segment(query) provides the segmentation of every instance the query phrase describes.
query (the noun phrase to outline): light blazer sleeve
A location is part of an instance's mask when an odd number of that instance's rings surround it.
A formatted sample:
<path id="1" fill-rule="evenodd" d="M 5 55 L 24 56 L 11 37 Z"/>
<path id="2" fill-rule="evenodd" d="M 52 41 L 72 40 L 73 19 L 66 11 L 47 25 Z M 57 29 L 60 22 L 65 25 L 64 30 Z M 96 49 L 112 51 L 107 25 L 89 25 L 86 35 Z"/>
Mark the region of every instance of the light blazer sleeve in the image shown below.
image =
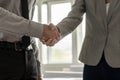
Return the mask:
<path id="1" fill-rule="evenodd" d="M 22 17 L 15 15 L 17 14 L 12 13 L 7 10 L 3 9 L 5 8 L 0 7 L 0 32 L 9 33 L 19 35 L 21 36 L 24 35 L 35 37 L 36 37 L 40 38 L 42 34 L 43 29 L 42 25 L 43 26 L 42 24 L 34 22 L 30 20 L 28 20 Z"/>
<path id="2" fill-rule="evenodd" d="M 84 0 L 76 0 L 74 6 L 73 4 L 72 9 L 69 13 L 68 16 L 61 21 L 61 22 L 57 24 L 57 26 L 61 33 L 61 36 L 64 37 L 65 36 L 74 30 L 80 23 L 82 21 L 82 17 L 85 11 L 85 5 Z"/>

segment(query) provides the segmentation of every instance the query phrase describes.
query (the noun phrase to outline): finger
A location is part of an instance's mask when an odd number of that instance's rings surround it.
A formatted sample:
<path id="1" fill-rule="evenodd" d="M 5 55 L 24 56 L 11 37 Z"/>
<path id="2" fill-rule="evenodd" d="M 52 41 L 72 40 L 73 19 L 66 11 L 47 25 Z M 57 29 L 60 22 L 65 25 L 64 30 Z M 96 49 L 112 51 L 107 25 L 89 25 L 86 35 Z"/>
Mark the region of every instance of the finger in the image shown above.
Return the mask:
<path id="1" fill-rule="evenodd" d="M 53 44 L 53 42 L 54 44 L 56 39 L 49 39 L 44 43 L 48 46 L 52 46 Z"/>
<path id="2" fill-rule="evenodd" d="M 54 34 L 54 38 L 57 40 L 61 40 L 60 39 L 61 36 L 59 32 L 55 32 Z"/>
<path id="3" fill-rule="evenodd" d="M 62 34 L 58 33 L 56 39 L 59 40 L 60 40 L 61 35 Z"/>
<path id="4" fill-rule="evenodd" d="M 59 33 L 57 28 L 55 26 L 55 29 L 51 32 L 52 36 L 53 37 L 57 39 L 61 38 L 60 37 L 60 33 Z"/>
<path id="5" fill-rule="evenodd" d="M 44 43 L 48 46 L 49 46 L 53 39 L 49 39 Z"/>
<path id="6" fill-rule="evenodd" d="M 61 35 L 61 33 L 59 32 L 57 27 L 56 26 L 56 31 L 57 39 L 59 39 Z"/>
<path id="7" fill-rule="evenodd" d="M 54 46 L 57 42 L 57 40 L 55 39 L 52 41 L 51 42 L 49 45 L 50 46 Z"/>
<path id="8" fill-rule="evenodd" d="M 58 42 L 56 41 L 58 40 L 54 39 L 52 40 L 45 45 L 49 46 L 53 46 Z"/>
<path id="9" fill-rule="evenodd" d="M 39 40 L 44 44 L 45 44 L 45 40 Z"/>
<path id="10" fill-rule="evenodd" d="M 40 41 L 44 44 L 46 44 L 46 40 L 48 40 L 44 37 L 40 38 Z"/>

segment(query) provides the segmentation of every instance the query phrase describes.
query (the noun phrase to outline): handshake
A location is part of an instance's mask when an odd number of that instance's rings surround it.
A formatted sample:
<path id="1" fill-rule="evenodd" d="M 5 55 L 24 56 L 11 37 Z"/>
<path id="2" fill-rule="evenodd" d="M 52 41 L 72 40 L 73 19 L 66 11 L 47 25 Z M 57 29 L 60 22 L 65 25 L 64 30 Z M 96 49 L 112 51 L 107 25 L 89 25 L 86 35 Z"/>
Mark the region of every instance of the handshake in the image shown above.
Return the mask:
<path id="1" fill-rule="evenodd" d="M 54 46 L 56 42 L 57 43 L 60 39 L 60 37 L 61 35 L 59 31 L 56 26 L 55 27 L 52 23 L 48 25 L 47 24 L 43 24 L 43 33 L 41 39 L 40 37 L 40 41 L 44 44 L 48 46 Z"/>

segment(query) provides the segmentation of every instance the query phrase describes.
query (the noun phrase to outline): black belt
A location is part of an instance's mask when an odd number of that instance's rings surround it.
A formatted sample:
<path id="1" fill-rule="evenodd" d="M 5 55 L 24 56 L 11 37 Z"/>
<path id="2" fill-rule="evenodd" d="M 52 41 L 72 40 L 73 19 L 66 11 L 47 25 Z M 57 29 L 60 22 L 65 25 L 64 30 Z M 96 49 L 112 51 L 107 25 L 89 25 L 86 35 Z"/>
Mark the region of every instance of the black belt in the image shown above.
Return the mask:
<path id="1" fill-rule="evenodd" d="M 21 43 L 23 42 L 9 42 L 1 41 L 0 44 L 0 49 L 7 49 L 5 50 L 9 49 L 17 51 L 21 51 L 26 49 L 26 47 Z"/>

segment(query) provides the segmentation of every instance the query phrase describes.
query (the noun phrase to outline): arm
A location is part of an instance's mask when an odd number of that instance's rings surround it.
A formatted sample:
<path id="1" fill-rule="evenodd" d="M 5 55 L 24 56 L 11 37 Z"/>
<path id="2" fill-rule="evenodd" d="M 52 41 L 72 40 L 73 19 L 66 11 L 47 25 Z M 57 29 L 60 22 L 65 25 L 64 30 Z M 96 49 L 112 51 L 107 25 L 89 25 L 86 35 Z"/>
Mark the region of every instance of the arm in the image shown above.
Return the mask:
<path id="1" fill-rule="evenodd" d="M 69 13 L 67 17 L 65 18 L 59 23 L 55 26 L 52 24 L 51 24 L 48 26 L 52 28 L 53 27 L 57 27 L 57 30 L 55 31 L 59 31 L 60 35 L 61 35 L 61 39 L 67 35 L 68 34 L 72 32 L 81 22 L 82 21 L 82 17 L 85 11 L 85 5 L 84 0 L 76 0 L 75 4 L 73 5 L 72 9 Z M 51 39 L 53 40 L 49 39 L 46 41 L 42 41 L 43 40 L 45 39 L 43 37 L 41 40 L 43 43 L 47 45 L 48 46 L 52 46 L 56 44 L 54 43 L 57 43 L 60 39 Z"/>
<path id="2" fill-rule="evenodd" d="M 15 34 L 19 36 L 24 35 L 38 37 L 38 38 L 41 37 L 43 30 L 43 26 L 42 28 L 43 25 L 32 21 L 30 20 L 25 19 L 22 17 L 15 15 L 17 14 L 12 13 L 7 10 L 6 10 L 1 7 L 0 8 L 0 32 L 7 33 Z"/>
<path id="3" fill-rule="evenodd" d="M 63 37 L 70 33 L 81 23 L 83 14 L 84 14 L 85 10 L 85 4 L 84 0 L 76 0 L 75 4 L 72 6 L 72 10 L 69 12 L 68 16 L 61 21 L 61 22 L 56 25 L 58 28 L 60 32 L 62 37 Z"/>
<path id="4" fill-rule="evenodd" d="M 43 36 L 47 36 L 48 38 L 50 37 L 54 37 L 53 35 L 54 33 L 56 37 L 55 38 L 59 35 L 58 33 L 52 30 L 47 26 L 49 25 L 42 24 L 29 20 L 26 19 L 22 17 L 15 15 L 17 14 L 12 13 L 7 10 L 6 10 L 1 7 L 0 8 L 0 32 L 8 34 L 8 33 L 11 34 L 17 35 L 18 37 L 25 36 L 23 35 L 34 37 L 41 38 Z"/>

